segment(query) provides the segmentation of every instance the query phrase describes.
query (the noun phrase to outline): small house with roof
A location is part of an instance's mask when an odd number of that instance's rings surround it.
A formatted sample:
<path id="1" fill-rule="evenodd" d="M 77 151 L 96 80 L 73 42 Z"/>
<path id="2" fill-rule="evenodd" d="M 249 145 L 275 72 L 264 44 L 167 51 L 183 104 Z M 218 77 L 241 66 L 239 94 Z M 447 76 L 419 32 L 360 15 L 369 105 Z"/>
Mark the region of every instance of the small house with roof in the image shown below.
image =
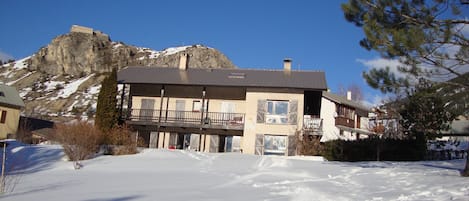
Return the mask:
<path id="1" fill-rule="evenodd" d="M 331 93 L 326 91 L 322 93 L 321 108 L 321 116 L 323 123 L 323 134 L 321 140 L 323 142 L 336 139 L 349 140 L 354 140 L 368 137 L 370 135 L 374 134 L 370 128 L 369 115 L 371 109 L 358 102 L 351 99 L 351 91 L 347 92 L 347 97 Z"/>
<path id="2" fill-rule="evenodd" d="M 0 139 L 4 139 L 12 135 L 16 134 L 18 128 L 21 110 L 25 105 L 23 101 L 20 97 L 18 91 L 13 87 L 1 84 L 0 85 Z"/>

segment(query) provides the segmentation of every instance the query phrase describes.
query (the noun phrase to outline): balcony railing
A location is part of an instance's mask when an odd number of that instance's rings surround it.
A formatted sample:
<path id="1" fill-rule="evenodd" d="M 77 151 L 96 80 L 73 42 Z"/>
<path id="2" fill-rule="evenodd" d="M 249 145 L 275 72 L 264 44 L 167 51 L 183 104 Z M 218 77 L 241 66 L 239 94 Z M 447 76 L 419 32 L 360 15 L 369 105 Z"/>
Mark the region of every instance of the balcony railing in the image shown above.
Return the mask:
<path id="1" fill-rule="evenodd" d="M 339 125 L 344 126 L 351 128 L 354 128 L 355 122 L 354 120 L 341 116 L 339 116 L 335 118 L 335 125 Z"/>
<path id="2" fill-rule="evenodd" d="M 314 118 L 306 117 L 305 115 L 303 122 L 303 130 L 307 132 L 311 132 L 316 135 L 322 135 L 323 127 L 323 119 L 318 118 Z"/>
<path id="3" fill-rule="evenodd" d="M 201 112 L 195 111 L 185 111 L 165 110 L 159 111 L 161 110 L 143 109 L 131 109 L 129 114 L 126 120 L 135 121 L 148 122 L 173 123 L 181 125 L 185 124 L 186 125 L 190 124 L 194 126 L 196 125 L 213 126 L 238 127 L 244 127 L 244 113 L 233 113 L 211 112 L 204 112 L 203 118 Z"/>

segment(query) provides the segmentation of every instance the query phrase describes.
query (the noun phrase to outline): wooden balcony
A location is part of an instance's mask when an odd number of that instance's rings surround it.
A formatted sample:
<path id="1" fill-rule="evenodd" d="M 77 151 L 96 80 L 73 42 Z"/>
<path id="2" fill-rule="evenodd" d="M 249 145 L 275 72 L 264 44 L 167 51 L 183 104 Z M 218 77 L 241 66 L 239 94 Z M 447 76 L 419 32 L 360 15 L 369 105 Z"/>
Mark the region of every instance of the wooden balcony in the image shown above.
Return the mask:
<path id="1" fill-rule="evenodd" d="M 185 111 L 165 110 L 159 111 L 161 110 L 141 109 L 131 109 L 128 114 L 126 118 L 129 124 L 159 125 L 169 127 L 181 127 L 200 128 L 204 128 L 239 130 L 244 130 L 244 118 L 245 114 L 239 113 L 206 112 L 202 116 L 201 112 L 195 111 Z"/>
<path id="2" fill-rule="evenodd" d="M 339 125 L 351 128 L 355 128 L 355 121 L 351 119 L 341 116 L 339 116 L 335 118 L 335 125 Z"/>

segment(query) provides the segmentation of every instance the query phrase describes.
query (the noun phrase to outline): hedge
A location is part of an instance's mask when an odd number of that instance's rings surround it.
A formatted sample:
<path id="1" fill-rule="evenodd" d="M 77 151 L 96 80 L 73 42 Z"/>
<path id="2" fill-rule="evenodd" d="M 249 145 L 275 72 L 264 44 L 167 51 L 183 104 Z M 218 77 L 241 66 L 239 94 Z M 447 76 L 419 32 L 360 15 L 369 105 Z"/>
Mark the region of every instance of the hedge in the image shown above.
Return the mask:
<path id="1" fill-rule="evenodd" d="M 369 138 L 353 141 L 337 140 L 325 142 L 324 145 L 324 150 L 322 154 L 327 160 L 334 161 L 374 161 L 378 160 L 389 161 L 416 161 L 425 159 L 426 149 L 426 145 L 425 140 L 403 140 L 387 139 Z"/>

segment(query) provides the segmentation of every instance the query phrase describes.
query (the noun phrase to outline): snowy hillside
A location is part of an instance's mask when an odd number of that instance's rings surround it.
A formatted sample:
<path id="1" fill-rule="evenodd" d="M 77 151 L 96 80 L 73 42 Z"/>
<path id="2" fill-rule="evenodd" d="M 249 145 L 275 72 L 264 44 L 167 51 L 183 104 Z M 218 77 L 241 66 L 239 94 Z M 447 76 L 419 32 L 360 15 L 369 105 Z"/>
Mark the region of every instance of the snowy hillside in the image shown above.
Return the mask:
<path id="1" fill-rule="evenodd" d="M 49 55 L 46 51 L 42 49 L 37 54 L 6 64 L 0 66 L 0 83 L 16 87 L 26 104 L 26 108 L 23 111 L 24 115 L 31 116 L 66 117 L 74 117 L 78 114 L 85 117 L 93 114 L 96 110 L 97 96 L 101 87 L 100 84 L 105 76 L 104 70 L 98 71 L 89 68 L 87 63 L 75 63 L 71 61 L 67 64 L 57 63 L 65 58 L 74 57 L 87 61 L 92 59 L 83 57 L 82 53 L 70 48 L 66 50 L 72 55 L 54 58 L 47 62 L 42 63 L 39 54 Z M 185 51 L 193 57 L 190 63 L 191 67 L 225 67 L 225 63 L 230 61 L 216 50 L 212 48 L 201 45 L 197 45 L 166 48 L 160 51 L 153 50 L 149 48 L 130 46 L 120 42 L 109 42 L 108 52 L 95 53 L 95 61 L 102 61 L 98 58 L 107 58 L 101 55 L 111 55 L 112 60 L 105 64 L 111 66 L 109 69 L 135 65 L 150 66 L 173 67 L 177 66 L 178 58 L 178 53 Z M 45 48 L 54 48 L 61 45 L 56 41 L 64 41 L 66 37 L 80 42 L 82 39 L 72 34 L 66 34 L 55 39 Z M 226 67 L 231 67 L 233 66 L 230 62 Z M 66 69 L 70 69 L 66 72 L 61 72 Z"/>
<path id="2" fill-rule="evenodd" d="M 84 166 L 81 170 L 73 170 L 71 162 L 62 161 L 63 155 L 60 147 L 47 145 L 31 146 L 10 146 L 8 150 L 10 161 L 20 160 L 23 164 L 15 167 L 23 168 L 21 177 L 14 191 L 0 196 L 1 200 L 155 200 L 302 200 L 450 200 L 469 200 L 469 182 L 467 178 L 460 177 L 458 171 L 465 164 L 460 160 L 435 162 L 371 162 L 349 163 L 319 161 L 314 158 L 293 158 L 247 155 L 231 153 L 215 154 L 176 150 L 144 150 L 141 154 L 125 156 L 102 156 L 83 162 Z"/>

